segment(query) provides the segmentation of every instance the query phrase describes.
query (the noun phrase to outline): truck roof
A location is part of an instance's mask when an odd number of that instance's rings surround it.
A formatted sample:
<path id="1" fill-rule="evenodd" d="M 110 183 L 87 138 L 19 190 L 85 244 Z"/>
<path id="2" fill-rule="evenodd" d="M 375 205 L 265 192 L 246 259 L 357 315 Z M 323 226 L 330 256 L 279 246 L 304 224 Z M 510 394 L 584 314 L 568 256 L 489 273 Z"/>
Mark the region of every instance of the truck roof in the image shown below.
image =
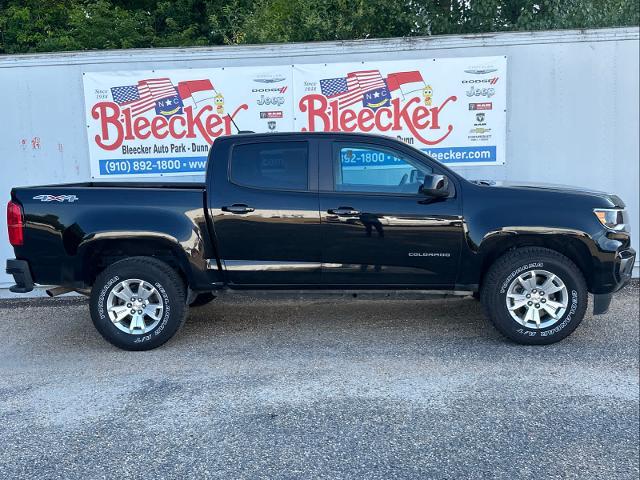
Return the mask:
<path id="1" fill-rule="evenodd" d="M 247 131 L 241 131 L 240 133 L 221 137 L 218 139 L 238 138 L 239 136 L 243 138 L 262 138 L 285 137 L 289 137 L 293 136 L 298 137 L 335 137 L 358 138 L 372 138 L 383 139 L 388 141 L 399 142 L 395 138 L 383 135 L 357 132 L 282 132 L 262 133 L 258 133 Z"/>

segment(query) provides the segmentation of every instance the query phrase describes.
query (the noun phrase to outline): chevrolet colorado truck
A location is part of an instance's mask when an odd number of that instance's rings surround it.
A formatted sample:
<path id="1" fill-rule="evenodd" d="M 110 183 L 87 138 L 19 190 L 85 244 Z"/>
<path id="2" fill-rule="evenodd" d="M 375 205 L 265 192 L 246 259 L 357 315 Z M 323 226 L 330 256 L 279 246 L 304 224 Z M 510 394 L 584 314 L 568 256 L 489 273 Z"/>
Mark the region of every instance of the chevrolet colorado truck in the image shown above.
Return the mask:
<path id="1" fill-rule="evenodd" d="M 141 350 L 156 348 L 171 338 L 184 322 L 189 307 L 208 302 L 223 289 L 368 291 L 405 290 L 473 295 L 481 301 L 491 322 L 506 337 L 521 344 L 549 344 L 567 337 L 583 320 L 590 291 L 594 296 L 594 314 L 605 313 L 614 293 L 629 280 L 635 259 L 624 202 L 615 195 L 560 187 L 469 181 L 415 148 L 387 137 L 350 133 L 239 134 L 217 139 L 209 152 L 205 184 L 91 183 L 13 188 L 7 210 L 9 237 L 17 258 L 8 260 L 6 270 L 16 279 L 11 291 L 27 293 L 37 284 L 48 286 L 51 295 L 74 291 L 89 295 L 92 322 L 105 339 L 122 349 Z"/>

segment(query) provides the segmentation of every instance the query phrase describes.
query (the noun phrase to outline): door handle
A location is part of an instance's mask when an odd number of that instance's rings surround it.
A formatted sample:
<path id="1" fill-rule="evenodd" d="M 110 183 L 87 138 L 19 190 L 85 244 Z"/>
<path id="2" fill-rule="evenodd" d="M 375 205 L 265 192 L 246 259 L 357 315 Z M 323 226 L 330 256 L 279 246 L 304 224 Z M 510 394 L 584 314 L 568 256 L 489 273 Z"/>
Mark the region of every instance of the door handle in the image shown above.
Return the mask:
<path id="1" fill-rule="evenodd" d="M 351 215 L 349 216 L 359 215 L 360 213 L 359 211 L 354 209 L 351 207 L 340 207 L 333 209 L 329 209 L 328 212 L 329 214 L 346 216 Z"/>
<path id="2" fill-rule="evenodd" d="M 234 204 L 230 206 L 224 206 L 222 207 L 222 211 L 231 213 L 236 214 L 244 214 L 249 213 L 255 211 L 255 209 L 246 205 L 247 204 Z"/>

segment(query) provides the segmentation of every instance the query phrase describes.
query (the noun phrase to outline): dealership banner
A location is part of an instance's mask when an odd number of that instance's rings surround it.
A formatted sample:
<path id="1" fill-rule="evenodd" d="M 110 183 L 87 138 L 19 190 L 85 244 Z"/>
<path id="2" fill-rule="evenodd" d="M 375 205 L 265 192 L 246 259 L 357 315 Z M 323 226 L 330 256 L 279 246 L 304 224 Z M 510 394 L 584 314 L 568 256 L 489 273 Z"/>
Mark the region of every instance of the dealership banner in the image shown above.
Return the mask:
<path id="1" fill-rule="evenodd" d="M 83 74 L 89 149 L 92 177 L 115 177 L 202 174 L 205 168 L 208 147 L 218 136 L 237 133 L 238 129 L 260 132 L 315 131 L 367 132 L 392 136 L 425 152 L 447 165 L 499 165 L 505 162 L 506 102 L 506 57 L 475 57 L 463 58 L 296 65 L 275 67 L 244 67 L 114 72 L 88 72 Z"/>
<path id="2" fill-rule="evenodd" d="M 293 131 L 293 116 L 292 67 L 248 67 L 87 73 L 83 75 L 91 171 L 93 177 L 179 175 L 204 173 L 208 149 L 213 140 L 219 136 L 237 133 L 237 129 L 259 132 Z"/>

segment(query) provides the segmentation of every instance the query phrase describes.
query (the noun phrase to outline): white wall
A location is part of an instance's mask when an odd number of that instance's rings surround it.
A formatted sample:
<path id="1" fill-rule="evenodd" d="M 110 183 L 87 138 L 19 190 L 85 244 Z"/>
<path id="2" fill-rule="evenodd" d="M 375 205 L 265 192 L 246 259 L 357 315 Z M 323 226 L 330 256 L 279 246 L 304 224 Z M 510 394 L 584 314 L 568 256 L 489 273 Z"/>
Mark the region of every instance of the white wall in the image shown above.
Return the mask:
<path id="1" fill-rule="evenodd" d="M 101 71 L 315 63 L 435 57 L 508 56 L 507 164 L 502 166 L 456 168 L 469 178 L 547 182 L 581 186 L 618 193 L 627 204 L 630 212 L 636 251 L 640 234 L 639 195 L 639 28 L 622 28 L 579 31 L 528 32 L 398 39 L 254 46 L 112 51 L 0 56 L 0 91 L 3 95 L 0 125 L 0 197 L 7 202 L 11 186 L 90 180 L 82 87 L 82 71 Z M 1 215 L 0 225 L 0 296 L 7 295 L 5 288 L 11 284 L 11 278 L 3 273 L 5 259 L 14 255 L 6 237 L 5 217 Z M 34 150 L 30 141 L 39 136 L 40 148 Z M 185 181 L 202 179 L 190 176 Z"/>

